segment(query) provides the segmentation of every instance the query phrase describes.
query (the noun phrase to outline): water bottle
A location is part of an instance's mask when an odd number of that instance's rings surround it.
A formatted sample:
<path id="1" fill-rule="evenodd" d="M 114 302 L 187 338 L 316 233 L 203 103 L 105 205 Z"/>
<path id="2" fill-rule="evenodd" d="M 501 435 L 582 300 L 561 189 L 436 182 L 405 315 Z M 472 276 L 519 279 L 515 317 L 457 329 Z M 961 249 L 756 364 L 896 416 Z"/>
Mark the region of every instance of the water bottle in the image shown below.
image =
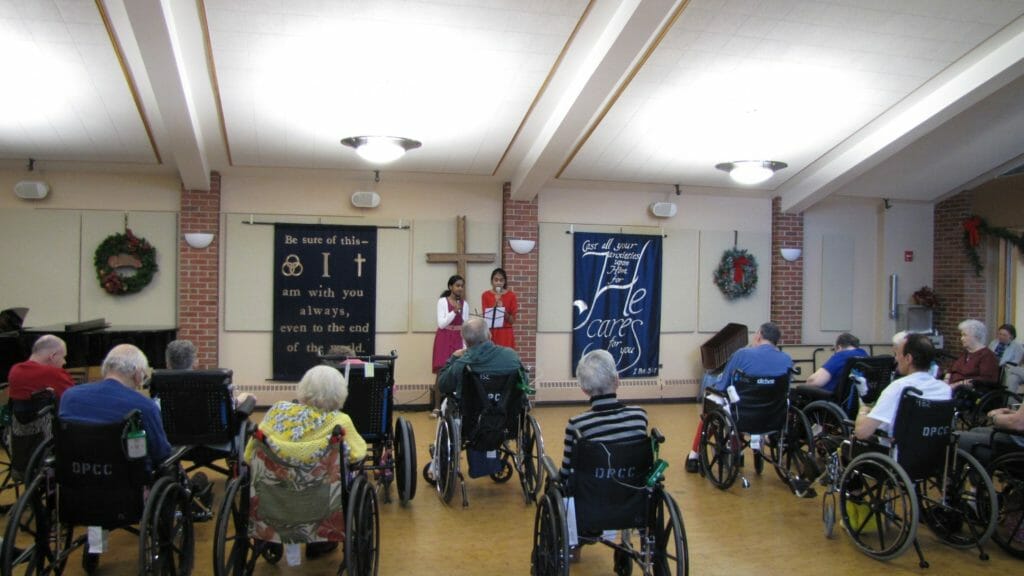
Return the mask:
<path id="1" fill-rule="evenodd" d="M 851 371 L 851 378 L 855 380 L 856 384 L 856 388 L 858 393 L 860 397 L 865 397 L 868 393 L 868 389 L 866 377 L 862 373 L 860 370 L 855 369 Z"/>

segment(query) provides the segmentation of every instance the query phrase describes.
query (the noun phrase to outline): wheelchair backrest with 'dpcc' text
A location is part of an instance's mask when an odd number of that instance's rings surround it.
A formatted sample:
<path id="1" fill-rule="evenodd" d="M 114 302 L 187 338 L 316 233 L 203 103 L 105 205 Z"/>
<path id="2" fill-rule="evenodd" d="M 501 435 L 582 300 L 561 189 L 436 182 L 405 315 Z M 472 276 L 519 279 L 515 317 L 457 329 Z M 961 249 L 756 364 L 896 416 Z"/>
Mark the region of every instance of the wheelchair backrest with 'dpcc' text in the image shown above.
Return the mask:
<path id="1" fill-rule="evenodd" d="M 574 474 L 570 477 L 569 491 L 575 498 L 575 507 L 578 531 L 586 532 L 642 527 L 647 526 L 648 502 L 650 491 L 646 486 L 646 480 L 653 467 L 653 450 L 650 437 L 619 443 L 590 442 L 585 439 L 578 440 L 572 453 Z"/>
<path id="2" fill-rule="evenodd" d="M 155 370 L 150 383 L 150 396 L 159 401 L 162 421 L 169 443 L 175 446 L 190 446 L 231 442 L 239 429 L 234 414 L 233 393 L 230 387 L 232 382 L 232 371 L 227 369 L 208 370 Z"/>
<path id="3" fill-rule="evenodd" d="M 917 389 L 907 388 L 902 393 L 893 429 L 893 440 L 898 450 L 897 461 L 913 481 L 929 477 L 944 468 L 947 451 L 951 448 L 954 413 L 954 402 L 950 400 L 943 401 L 929 400 L 920 397 Z"/>
<path id="4" fill-rule="evenodd" d="M 391 363 L 374 362 L 370 363 L 329 364 L 345 374 L 347 369 L 348 396 L 342 410 L 351 417 L 354 426 L 367 443 L 375 443 L 383 440 L 386 436 L 393 404 L 393 383 L 392 367 Z M 372 366 L 372 376 L 367 376 L 368 366 Z"/>
<path id="5" fill-rule="evenodd" d="M 783 430 L 787 418 L 789 383 L 789 374 L 774 376 L 752 376 L 738 372 L 733 382 L 740 401 L 731 405 L 738 431 L 743 433 L 760 434 Z"/>
<path id="6" fill-rule="evenodd" d="M 518 419 L 523 399 L 522 391 L 519 386 L 521 376 L 518 371 L 505 374 L 480 374 L 467 367 L 464 373 L 462 391 L 462 438 L 474 449 L 487 451 L 497 449 L 504 439 L 517 433 Z"/>
<path id="7" fill-rule="evenodd" d="M 10 428 L 10 468 L 15 478 L 22 478 L 34 452 L 39 445 L 51 437 L 53 428 L 53 420 L 56 415 L 56 397 L 52 389 L 48 388 L 34 392 L 28 400 L 10 400 L 11 421 Z"/>
<path id="8" fill-rule="evenodd" d="M 257 430 L 252 440 L 254 444 L 250 467 L 250 509 L 249 536 L 266 541 L 289 543 L 303 543 L 323 541 L 343 541 L 345 533 L 345 485 L 346 467 L 342 459 L 343 433 L 338 425 L 332 434 L 323 440 L 329 448 L 319 460 L 301 465 L 285 461 L 267 444 L 262 431 Z"/>
<path id="9" fill-rule="evenodd" d="M 144 494 L 150 476 L 147 470 L 148 460 L 144 453 L 141 458 L 131 459 L 128 455 L 129 434 L 143 430 L 141 414 L 135 409 L 121 422 L 109 424 L 95 424 L 58 419 L 55 434 L 54 454 L 60 518 L 63 523 L 111 528 L 137 523 L 141 519 L 144 507 Z"/>

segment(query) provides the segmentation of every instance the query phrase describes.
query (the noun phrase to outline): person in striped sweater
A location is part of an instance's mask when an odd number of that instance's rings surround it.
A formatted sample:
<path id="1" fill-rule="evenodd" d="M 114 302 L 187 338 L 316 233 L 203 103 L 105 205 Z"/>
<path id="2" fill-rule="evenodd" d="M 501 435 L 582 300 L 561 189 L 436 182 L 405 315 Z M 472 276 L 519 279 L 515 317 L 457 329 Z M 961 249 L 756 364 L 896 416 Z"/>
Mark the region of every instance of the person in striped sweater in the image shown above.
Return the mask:
<path id="1" fill-rule="evenodd" d="M 624 442 L 646 437 L 648 424 L 646 411 L 642 407 L 624 405 L 617 398 L 616 393 L 619 383 L 619 378 L 614 359 L 610 353 L 604 350 L 594 350 L 583 356 L 577 366 L 576 373 L 581 389 L 590 399 L 591 405 L 589 410 L 570 419 L 566 427 L 563 459 L 560 475 L 564 483 L 572 473 L 571 462 L 575 440 L 574 430 L 578 430 L 585 439 L 603 442 Z"/>

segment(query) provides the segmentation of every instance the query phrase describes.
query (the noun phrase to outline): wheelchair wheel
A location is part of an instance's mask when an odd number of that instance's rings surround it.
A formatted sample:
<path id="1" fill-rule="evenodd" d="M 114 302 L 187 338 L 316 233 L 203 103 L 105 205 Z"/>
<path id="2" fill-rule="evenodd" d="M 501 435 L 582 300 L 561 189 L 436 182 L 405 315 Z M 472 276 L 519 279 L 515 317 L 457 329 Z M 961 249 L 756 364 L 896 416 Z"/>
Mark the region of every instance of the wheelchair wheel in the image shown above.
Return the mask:
<path id="1" fill-rule="evenodd" d="M 194 558 L 194 536 L 191 515 L 191 497 L 176 478 L 164 477 L 158 480 L 150 490 L 140 527 L 139 543 L 140 547 L 140 574 L 151 575 L 173 575 L 186 576 L 192 573 Z"/>
<path id="2" fill-rule="evenodd" d="M 804 413 L 794 407 L 790 407 L 788 413 L 785 434 L 780 434 L 781 442 L 776 442 L 770 445 L 770 454 L 775 466 L 775 470 L 779 478 L 796 491 L 801 491 L 807 488 L 817 475 L 817 471 L 813 456 L 811 425 Z M 782 447 L 780 452 L 780 443 Z"/>
<path id="3" fill-rule="evenodd" d="M 0 573 L 5 576 L 13 574 L 40 574 L 49 573 L 58 574 L 63 571 L 72 545 L 72 527 L 58 523 L 55 504 L 48 500 L 56 495 L 47 495 L 47 478 L 38 474 L 16 502 L 8 517 L 0 552 Z"/>
<path id="4" fill-rule="evenodd" d="M 735 480 L 738 474 L 738 465 L 739 453 L 742 445 L 731 421 L 721 410 L 713 410 L 705 415 L 701 435 L 699 456 L 702 474 L 706 474 L 714 486 L 724 490 L 729 488 Z"/>
<path id="5" fill-rule="evenodd" d="M 1024 454 L 1018 453 L 997 458 L 991 468 L 991 478 L 996 491 L 999 509 L 996 528 L 992 536 L 996 543 L 1014 557 L 1024 559 Z"/>
<path id="6" fill-rule="evenodd" d="M 927 479 L 918 494 L 922 518 L 940 540 L 955 548 L 970 548 L 986 542 L 995 530 L 998 508 L 995 489 L 990 478 L 975 458 L 965 451 L 958 449 L 955 465 L 944 471 L 945 487 L 941 477 Z"/>
<path id="7" fill-rule="evenodd" d="M 539 501 L 535 516 L 533 547 L 531 555 L 531 576 L 567 576 L 569 572 L 569 555 L 568 532 L 561 490 L 556 486 L 550 486 Z"/>
<path id="8" fill-rule="evenodd" d="M 450 416 L 445 416 L 439 423 L 436 442 L 434 449 L 434 457 L 436 472 L 436 487 L 439 495 L 443 502 L 450 503 L 456 491 L 456 487 L 459 480 L 460 455 L 461 449 L 460 431 L 454 419 Z"/>
<path id="9" fill-rule="evenodd" d="M 517 442 L 517 460 L 520 481 L 526 503 L 530 504 L 536 501 L 539 493 L 544 483 L 544 470 L 542 463 L 545 453 L 543 440 L 539 424 L 532 414 L 525 412 L 525 416 L 520 424 Z"/>
<path id="10" fill-rule="evenodd" d="M 348 576 L 377 575 L 380 546 L 379 513 L 376 493 L 364 476 L 357 476 L 350 487 L 349 498 L 346 509 L 346 532 L 344 545 L 345 555 L 345 567 Z"/>
<path id="11" fill-rule="evenodd" d="M 657 576 L 688 574 L 689 563 L 687 542 L 682 514 L 675 500 L 662 486 L 656 490 L 652 511 L 649 517 L 652 523 L 646 536 L 641 538 L 641 547 L 646 548 L 653 545 L 653 549 L 647 550 L 650 554 L 642 554 L 643 557 L 651 557 L 653 565 L 653 574 Z"/>
<path id="12" fill-rule="evenodd" d="M 495 483 L 505 483 L 509 481 L 513 474 L 513 465 L 509 462 L 509 458 L 507 455 L 501 459 L 501 470 L 496 473 L 488 475 Z"/>
<path id="13" fill-rule="evenodd" d="M 404 506 L 415 497 L 416 489 L 416 472 L 417 468 L 414 433 L 411 425 L 404 417 L 398 417 L 395 426 L 395 437 L 393 454 L 395 470 L 395 477 L 397 481 L 397 489 L 401 505 Z"/>
<path id="14" fill-rule="evenodd" d="M 230 480 L 226 486 L 225 495 L 217 514 L 214 547 L 214 576 L 238 576 L 251 574 L 254 568 L 258 551 L 248 536 L 249 502 L 249 486 L 247 480 L 243 475 Z"/>
<path id="15" fill-rule="evenodd" d="M 889 560 L 902 554 L 915 540 L 919 509 L 913 484 L 903 469 L 889 456 L 877 453 L 867 453 L 854 458 L 844 472 L 839 485 L 839 505 L 843 525 L 858 548 L 867 555 L 879 560 Z"/>

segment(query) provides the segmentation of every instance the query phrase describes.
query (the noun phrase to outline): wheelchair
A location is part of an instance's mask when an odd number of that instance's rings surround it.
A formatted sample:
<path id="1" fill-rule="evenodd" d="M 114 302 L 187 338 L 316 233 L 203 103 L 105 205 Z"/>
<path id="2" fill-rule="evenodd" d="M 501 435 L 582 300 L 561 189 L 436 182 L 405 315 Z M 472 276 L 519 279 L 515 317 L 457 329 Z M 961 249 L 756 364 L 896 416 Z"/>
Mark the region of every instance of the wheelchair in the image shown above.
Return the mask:
<path id="1" fill-rule="evenodd" d="M 544 456 L 544 444 L 539 424 L 532 414 L 525 377 L 521 371 L 500 375 L 479 374 L 466 367 L 461 398 L 450 396 L 445 399 L 438 423 L 435 442 L 431 447 L 431 460 L 423 469 L 424 480 L 434 485 L 441 500 L 446 504 L 450 504 L 458 485 L 461 489 L 463 507 L 468 507 L 468 495 L 461 467 L 461 450 L 466 449 L 468 459 L 480 454 L 493 455 L 482 467 L 497 464 L 495 468 L 487 473 L 494 482 L 503 483 L 511 479 L 514 469 L 518 474 L 526 505 L 534 503 L 543 483 L 544 470 L 541 463 Z M 470 461 L 470 475 L 475 476 L 473 467 Z"/>
<path id="2" fill-rule="evenodd" d="M 37 447 L 47 441 L 52 434 L 57 399 L 52 389 L 47 388 L 36 392 L 27 400 L 9 400 L 3 411 L 2 445 L 7 455 L 6 469 L 0 482 L 0 493 L 10 489 L 14 491 L 16 500 L 20 495 L 22 487 L 31 481 L 38 466 L 38 461 L 33 462 L 32 457 Z M 5 512 L 10 509 L 11 505 L 4 505 L 0 511 Z"/>
<path id="3" fill-rule="evenodd" d="M 838 376 L 837 385 L 831 392 L 818 387 L 801 385 L 793 388 L 790 394 L 790 402 L 804 413 L 811 428 L 812 447 L 816 465 L 821 465 L 838 445 L 836 441 L 851 436 L 852 430 L 848 424 L 856 419 L 861 403 L 873 404 L 893 378 L 896 368 L 895 357 L 888 355 L 850 358 Z M 863 398 L 857 388 L 858 378 L 864 378 L 865 392 Z"/>
<path id="4" fill-rule="evenodd" d="M 315 462 L 299 465 L 282 460 L 266 442 L 263 432 L 257 428 L 252 437 L 253 451 L 251 462 L 240 461 L 239 474 L 229 481 L 217 518 L 213 551 L 215 576 L 252 574 L 259 557 L 274 565 L 281 560 L 284 545 L 327 541 L 344 542 L 344 561 L 339 570 L 353 576 L 377 574 L 380 548 L 379 513 L 376 492 L 363 471 L 350 469 L 342 427 L 336 426 L 330 437 L 325 440 L 325 453 Z"/>
<path id="5" fill-rule="evenodd" d="M 995 409 L 1007 407 L 1014 403 L 1020 403 L 1022 398 L 1021 394 L 1011 392 L 1003 386 L 1004 379 L 1002 373 L 998 382 L 973 381 L 971 386 L 959 386 L 954 391 L 954 398 L 956 402 L 957 416 L 956 423 L 959 430 L 968 430 L 985 425 L 988 413 Z"/>
<path id="6" fill-rule="evenodd" d="M 0 575 L 61 573 L 74 552 L 81 547 L 83 568 L 91 574 L 98 565 L 99 556 L 88 552 L 86 533 L 75 535 L 75 527 L 85 526 L 127 530 L 139 536 L 138 574 L 186 575 L 191 573 L 194 557 L 194 533 L 189 509 L 191 498 L 188 480 L 178 462 L 186 449 L 179 449 L 152 471 L 146 453 L 141 414 L 136 409 L 121 422 L 110 424 L 92 424 L 57 419 L 53 437 L 38 448 L 33 458 L 39 458 L 40 467 L 11 511 L 0 548 Z"/>
<path id="7" fill-rule="evenodd" d="M 373 474 L 380 487 L 385 503 L 391 503 L 391 484 L 396 484 L 400 504 L 404 506 L 416 496 L 417 466 L 414 431 L 410 422 L 403 417 L 398 417 L 392 426 L 394 410 L 394 372 L 397 355 L 393 352 L 386 356 L 351 357 L 363 363 L 359 364 L 344 362 L 348 357 L 340 356 L 321 356 L 321 361 L 335 367 L 346 376 L 349 394 L 342 410 L 351 417 L 354 425 L 368 445 L 367 463 L 363 469 Z"/>
<path id="8" fill-rule="evenodd" d="M 149 385 L 150 396 L 160 405 L 162 422 L 169 442 L 174 446 L 186 446 L 190 448 L 183 459 L 190 462 L 184 471 L 190 473 L 200 468 L 213 470 L 228 477 L 235 476 L 251 423 L 247 420 L 255 407 L 255 400 L 251 399 L 236 408 L 232 388 L 232 371 L 225 369 L 207 370 L 155 370 Z M 212 519 L 212 493 L 208 489 L 194 504 L 193 518 L 196 522 Z M 222 459 L 227 466 L 219 464 Z"/>
<path id="9" fill-rule="evenodd" d="M 689 556 L 683 517 L 679 507 L 663 483 L 666 463 L 658 458 L 658 448 L 665 438 L 655 428 L 648 437 L 633 441 L 617 443 L 590 442 L 577 434 L 571 462 L 574 472 L 564 484 L 549 456 L 542 457 L 547 479 L 544 492 L 537 505 L 530 573 L 535 576 L 563 576 L 569 574 L 569 550 L 571 545 L 601 543 L 614 549 L 614 572 L 620 576 L 629 576 L 635 563 L 643 575 L 687 575 L 689 567 Z M 604 536 L 610 530 L 619 530 L 622 536 L 619 542 Z"/>
<path id="10" fill-rule="evenodd" d="M 750 486 L 749 480 L 738 472 L 743 463 L 743 451 L 748 446 L 752 449 L 756 474 L 762 474 L 765 460 L 773 465 L 779 478 L 801 497 L 809 489 L 812 478 L 811 469 L 811 427 L 803 413 L 789 403 L 789 373 L 779 376 L 750 376 L 737 371 L 730 386 L 735 391 L 736 397 L 709 387 L 705 398 L 699 449 L 700 473 L 719 489 L 727 490 L 739 475 L 744 489 Z"/>
<path id="11" fill-rule="evenodd" d="M 917 538 L 918 523 L 923 521 L 940 540 L 955 548 L 977 548 L 981 559 L 989 559 L 982 545 L 992 536 L 996 523 L 997 503 L 995 489 L 987 472 L 970 453 L 958 448 L 953 428 L 954 412 L 953 401 L 935 401 L 921 398 L 918 389 L 908 388 L 901 394 L 892 441 L 882 435 L 870 442 L 855 439 L 845 441 L 831 454 L 822 477 L 827 492 L 823 495 L 823 522 L 826 537 L 832 537 L 836 520 L 840 520 L 856 546 L 863 553 L 880 561 L 899 557 L 913 544 L 918 555 L 920 568 L 928 567 Z"/>
<path id="12" fill-rule="evenodd" d="M 995 530 L 991 538 L 1002 548 L 1014 557 L 1024 559 L 1024 446 L 1014 450 L 1004 451 L 996 451 L 988 469 L 996 494 L 998 505 L 998 512 Z M 1024 439 L 1024 433 L 994 430 L 993 434 L 1006 434 Z M 994 436 L 990 446 L 996 447 Z"/>

